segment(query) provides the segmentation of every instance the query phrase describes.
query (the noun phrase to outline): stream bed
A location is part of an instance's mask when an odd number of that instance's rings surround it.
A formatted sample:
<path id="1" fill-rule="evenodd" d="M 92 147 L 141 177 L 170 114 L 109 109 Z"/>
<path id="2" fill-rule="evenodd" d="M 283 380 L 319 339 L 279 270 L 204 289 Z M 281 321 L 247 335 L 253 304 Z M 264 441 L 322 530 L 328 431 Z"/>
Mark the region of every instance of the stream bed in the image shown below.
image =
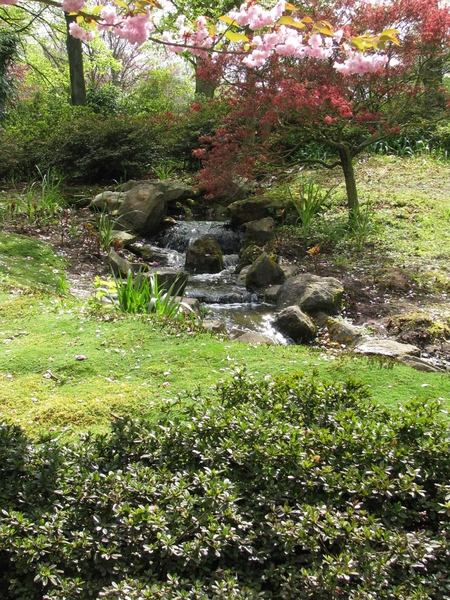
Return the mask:
<path id="1" fill-rule="evenodd" d="M 291 342 L 273 327 L 274 306 L 261 301 L 260 295 L 248 291 L 235 272 L 239 252 L 243 244 L 243 233 L 232 229 L 225 222 L 192 220 L 182 221 L 158 237 L 139 244 L 141 251 L 152 258 L 149 262 L 151 269 L 168 268 L 181 271 L 185 268 L 185 257 L 187 249 L 195 240 L 206 235 L 213 237 L 221 246 L 224 262 L 224 268 L 220 273 L 210 274 L 190 274 L 185 293 L 186 298 L 195 298 L 199 300 L 206 318 L 220 320 L 229 332 L 234 328 L 266 335 L 279 344 L 287 345 Z"/>

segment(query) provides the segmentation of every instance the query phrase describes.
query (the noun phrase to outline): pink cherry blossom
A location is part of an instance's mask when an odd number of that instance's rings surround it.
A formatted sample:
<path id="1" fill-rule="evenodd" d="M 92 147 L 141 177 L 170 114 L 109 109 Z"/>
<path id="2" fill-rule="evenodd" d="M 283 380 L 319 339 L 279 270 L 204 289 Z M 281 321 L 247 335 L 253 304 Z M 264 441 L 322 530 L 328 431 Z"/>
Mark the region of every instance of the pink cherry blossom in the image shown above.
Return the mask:
<path id="1" fill-rule="evenodd" d="M 117 14 L 116 9 L 115 7 L 111 5 L 106 5 L 108 6 L 104 6 L 100 13 L 105 25 L 110 26 L 115 24 L 117 20 Z M 102 27 L 103 29 L 103 25 L 102 23 Z"/>
<path id="2" fill-rule="evenodd" d="M 73 22 L 69 24 L 69 30 L 70 34 L 74 37 L 85 41 L 89 41 L 93 39 L 94 33 L 90 31 L 83 29 L 77 22 Z"/>
<path id="3" fill-rule="evenodd" d="M 285 0 L 280 0 L 273 9 L 267 10 L 256 4 L 251 4 L 249 7 L 244 4 L 239 8 L 239 11 L 230 11 L 229 16 L 241 26 L 248 26 L 254 31 L 270 25 L 279 19 L 283 14 L 285 7 Z"/>
<path id="4" fill-rule="evenodd" d="M 148 38 L 150 33 L 154 30 L 154 26 L 150 21 L 150 11 L 147 9 L 146 13 L 127 17 L 119 25 L 116 30 L 118 36 L 128 40 L 132 44 L 142 45 Z"/>
<path id="5" fill-rule="evenodd" d="M 65 12 L 72 13 L 76 13 L 80 11 L 86 3 L 86 0 L 63 0 L 62 3 L 62 8 Z"/>
<path id="6" fill-rule="evenodd" d="M 359 74 L 376 72 L 382 69 L 386 64 L 388 60 L 388 57 L 384 55 L 374 54 L 364 54 L 350 50 L 348 50 L 348 58 L 342 63 L 335 63 L 334 68 L 343 75 L 347 75 L 355 73 Z"/>
<path id="7" fill-rule="evenodd" d="M 17 4 L 18 0 L 0 0 L 0 5 L 12 5 Z"/>

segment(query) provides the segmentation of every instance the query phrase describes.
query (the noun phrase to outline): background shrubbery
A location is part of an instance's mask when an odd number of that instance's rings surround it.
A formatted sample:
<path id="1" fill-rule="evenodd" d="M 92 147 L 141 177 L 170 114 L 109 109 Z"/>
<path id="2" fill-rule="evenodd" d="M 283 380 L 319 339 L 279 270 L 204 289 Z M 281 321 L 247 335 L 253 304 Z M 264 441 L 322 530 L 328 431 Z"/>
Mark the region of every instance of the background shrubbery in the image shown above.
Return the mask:
<path id="1" fill-rule="evenodd" d="M 17 428 L 3 425 L 0 430 L 0 599 L 143 598 L 234 598 L 333 599 L 340 598 L 444 599 L 450 596 L 450 472 L 448 426 L 439 419 L 438 406 L 421 406 L 414 402 L 394 416 L 371 404 L 363 387 L 350 381 L 343 385 L 330 385 L 298 377 L 258 381 L 237 370 L 231 382 L 219 386 L 216 397 L 208 398 L 192 394 L 190 408 L 181 409 L 175 400 L 154 424 L 117 420 L 109 436 L 85 436 L 81 443 L 62 444 L 52 439 L 30 442 Z"/>
<path id="2" fill-rule="evenodd" d="M 187 169 L 199 167 L 198 162 L 192 156 L 192 150 L 199 146 L 199 136 L 210 134 L 218 124 L 224 108 L 219 102 L 197 102 L 186 107 L 182 113 L 161 112 L 155 115 L 150 111 L 147 116 L 124 111 L 120 114 L 101 110 L 115 99 L 106 94 L 89 97 L 92 104 L 86 107 L 72 107 L 60 101 L 42 98 L 37 94 L 33 99 L 18 106 L 14 116 L 0 132 L 0 152 L 2 159 L 0 166 L 0 179 L 34 179 L 38 169 L 42 172 L 53 171 L 63 176 L 67 182 L 86 183 L 100 183 L 152 176 L 152 169 L 168 162 L 174 162 Z"/>

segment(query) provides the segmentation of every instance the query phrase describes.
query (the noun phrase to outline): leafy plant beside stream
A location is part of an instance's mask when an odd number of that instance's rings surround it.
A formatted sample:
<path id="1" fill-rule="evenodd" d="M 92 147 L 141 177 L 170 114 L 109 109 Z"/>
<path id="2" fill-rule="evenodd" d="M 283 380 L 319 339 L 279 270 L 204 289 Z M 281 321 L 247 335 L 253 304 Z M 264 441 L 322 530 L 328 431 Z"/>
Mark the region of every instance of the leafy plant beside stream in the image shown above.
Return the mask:
<path id="1" fill-rule="evenodd" d="M 167 316 L 172 318 L 179 317 L 192 309 L 175 294 L 180 287 L 180 277 L 176 277 L 172 284 L 166 290 L 166 285 L 160 283 L 157 273 L 149 274 L 140 269 L 135 276 L 130 270 L 125 280 L 120 274 L 111 281 L 101 279 L 97 277 L 94 284 L 97 300 L 107 299 L 122 312 L 131 314 L 154 313 L 161 316 Z"/>

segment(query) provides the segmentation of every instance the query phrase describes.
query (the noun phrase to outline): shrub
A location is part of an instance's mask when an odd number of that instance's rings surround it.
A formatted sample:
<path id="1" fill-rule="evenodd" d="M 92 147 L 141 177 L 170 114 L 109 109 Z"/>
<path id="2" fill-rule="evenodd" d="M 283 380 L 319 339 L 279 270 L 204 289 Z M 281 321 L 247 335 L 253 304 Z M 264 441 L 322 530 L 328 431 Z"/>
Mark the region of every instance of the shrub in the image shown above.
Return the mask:
<path id="1" fill-rule="evenodd" d="M 0 153 L 9 152 L 8 161 L 0 167 L 0 177 L 28 177 L 35 175 L 37 166 L 42 173 L 51 170 L 59 172 L 70 182 L 108 182 L 121 179 L 143 177 L 151 167 L 152 163 L 157 163 L 165 153 L 165 137 L 169 125 L 165 119 L 145 119 L 130 117 L 101 116 L 88 107 L 56 107 L 54 111 L 49 110 L 43 115 L 37 113 L 37 108 L 29 106 L 22 114 L 19 110 L 17 120 L 0 133 Z"/>
<path id="2" fill-rule="evenodd" d="M 448 426 L 439 419 L 438 406 L 411 402 L 395 416 L 371 403 L 363 386 L 351 381 L 343 385 L 321 383 L 313 378 L 291 377 L 258 381 L 238 370 L 230 382 L 221 384 L 212 398 L 191 394 L 188 402 L 172 401 L 153 424 L 117 418 L 109 436 L 85 435 L 79 443 L 62 444 L 51 438 L 30 442 L 17 427 L 2 425 L 0 438 L 0 598 L 36 600 L 53 598 L 176 599 L 182 598 L 297 599 L 449 598 L 450 591 L 450 472 Z"/>

